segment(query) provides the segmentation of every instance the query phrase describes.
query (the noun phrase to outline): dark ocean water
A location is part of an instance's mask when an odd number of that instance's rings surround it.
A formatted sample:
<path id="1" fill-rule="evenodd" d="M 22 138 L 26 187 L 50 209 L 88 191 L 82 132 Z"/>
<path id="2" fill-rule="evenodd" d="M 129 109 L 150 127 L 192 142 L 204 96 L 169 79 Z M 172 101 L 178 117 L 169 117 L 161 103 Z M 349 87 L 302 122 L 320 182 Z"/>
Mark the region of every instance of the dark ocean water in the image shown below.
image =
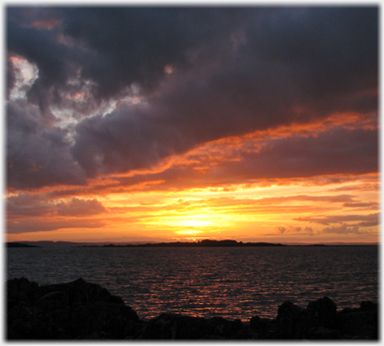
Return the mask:
<path id="1" fill-rule="evenodd" d="M 368 300 L 378 302 L 379 283 L 378 246 L 331 246 L 327 247 L 262 247 L 242 248 L 238 247 L 202 248 L 92 248 L 58 247 L 28 248 L 11 248 L 7 250 L 7 278 L 24 277 L 41 285 L 73 281 L 81 277 L 87 281 L 99 284 L 114 294 L 122 297 L 127 305 L 131 306 L 143 320 L 157 316 L 163 312 L 169 312 L 187 314 L 191 316 L 210 317 L 219 316 L 229 319 L 240 319 L 245 322 L 255 315 L 271 318 L 276 317 L 278 306 L 288 299 L 304 308 L 310 301 L 326 296 L 332 299 L 340 309 L 359 305 L 361 301 Z"/>

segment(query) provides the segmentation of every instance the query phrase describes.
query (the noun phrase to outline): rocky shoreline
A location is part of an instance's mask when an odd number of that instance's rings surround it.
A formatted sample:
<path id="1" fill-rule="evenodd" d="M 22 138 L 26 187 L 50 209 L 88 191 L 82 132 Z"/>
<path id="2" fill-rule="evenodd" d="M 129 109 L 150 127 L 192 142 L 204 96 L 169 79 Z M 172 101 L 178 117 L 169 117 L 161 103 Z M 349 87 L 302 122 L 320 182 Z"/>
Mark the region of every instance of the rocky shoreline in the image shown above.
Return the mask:
<path id="1" fill-rule="evenodd" d="M 7 304 L 6 327 L 6 340 L 123 340 L 221 340 L 368 340 L 378 340 L 378 305 L 369 301 L 362 302 L 359 308 L 348 308 L 338 311 L 334 302 L 326 296 L 310 303 L 305 309 L 287 301 L 279 306 L 276 319 L 267 319 L 255 316 L 245 323 L 239 320 L 230 321 L 220 317 L 202 318 L 183 315 L 164 313 L 148 321 L 143 321 L 131 307 L 127 306 L 121 298 L 113 295 L 99 285 L 87 282 L 80 278 L 74 282 L 41 286 L 23 277 L 6 281 Z"/>

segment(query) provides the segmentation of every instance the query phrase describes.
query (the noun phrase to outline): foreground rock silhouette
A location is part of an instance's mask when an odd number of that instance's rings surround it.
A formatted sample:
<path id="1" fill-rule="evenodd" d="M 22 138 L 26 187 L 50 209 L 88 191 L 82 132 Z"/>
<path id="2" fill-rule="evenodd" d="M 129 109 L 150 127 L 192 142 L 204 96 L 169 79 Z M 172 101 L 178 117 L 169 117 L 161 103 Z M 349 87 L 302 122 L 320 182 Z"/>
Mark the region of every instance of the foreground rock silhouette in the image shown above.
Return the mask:
<path id="1" fill-rule="evenodd" d="M 279 306 L 276 319 L 267 319 L 254 316 L 248 323 L 238 320 L 230 321 L 220 317 L 203 318 L 174 314 L 164 313 L 148 321 L 141 320 L 133 309 L 125 304 L 121 298 L 113 295 L 99 285 L 86 282 L 82 279 L 67 283 L 42 286 L 25 278 L 7 280 L 6 286 L 7 294 L 6 339 L 11 340 L 56 340 L 75 339 L 98 340 L 119 340 L 123 339 L 144 340 L 208 340 L 212 339 L 245 340 L 253 339 L 272 340 L 293 340 L 308 339 L 331 340 L 355 340 L 378 339 L 378 305 L 371 302 L 362 302 L 359 308 L 347 308 L 337 313 L 335 302 L 326 297 L 310 302 L 305 309 L 288 301 Z"/>

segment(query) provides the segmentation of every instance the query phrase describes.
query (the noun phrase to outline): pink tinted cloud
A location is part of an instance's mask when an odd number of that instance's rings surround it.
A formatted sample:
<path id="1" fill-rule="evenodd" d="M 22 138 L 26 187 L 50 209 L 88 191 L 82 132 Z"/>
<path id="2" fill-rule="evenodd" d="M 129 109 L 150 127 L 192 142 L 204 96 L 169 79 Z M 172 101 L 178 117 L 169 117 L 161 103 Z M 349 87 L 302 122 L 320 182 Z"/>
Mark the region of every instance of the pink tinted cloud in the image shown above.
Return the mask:
<path id="1" fill-rule="evenodd" d="M 56 201 L 51 199 L 49 194 L 20 194 L 18 195 L 7 197 L 7 214 L 9 218 L 22 217 L 58 216 L 79 217 L 85 217 L 93 215 L 98 215 L 107 212 L 106 208 L 96 199 L 82 199 L 74 197 L 67 201 L 61 201 L 63 200 Z"/>
<path id="2" fill-rule="evenodd" d="M 333 223 L 355 222 L 358 221 L 360 226 L 373 226 L 378 225 L 379 221 L 379 213 L 371 213 L 373 214 L 363 215 L 354 214 L 346 215 L 336 215 L 318 216 L 302 217 L 294 218 L 294 220 L 299 221 L 304 221 L 312 223 L 316 223 L 326 225 Z"/>

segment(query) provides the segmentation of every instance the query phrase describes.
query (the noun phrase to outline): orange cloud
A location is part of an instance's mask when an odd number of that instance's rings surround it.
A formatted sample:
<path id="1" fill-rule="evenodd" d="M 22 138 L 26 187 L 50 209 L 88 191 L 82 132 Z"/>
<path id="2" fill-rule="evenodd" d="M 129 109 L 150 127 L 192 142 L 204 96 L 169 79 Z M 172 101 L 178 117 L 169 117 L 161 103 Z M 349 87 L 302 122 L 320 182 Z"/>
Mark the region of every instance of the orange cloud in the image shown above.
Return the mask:
<path id="1" fill-rule="evenodd" d="M 60 19 L 56 19 L 52 18 L 52 19 L 41 20 L 35 21 L 32 24 L 32 26 L 35 27 L 42 28 L 50 30 L 61 21 Z"/>

